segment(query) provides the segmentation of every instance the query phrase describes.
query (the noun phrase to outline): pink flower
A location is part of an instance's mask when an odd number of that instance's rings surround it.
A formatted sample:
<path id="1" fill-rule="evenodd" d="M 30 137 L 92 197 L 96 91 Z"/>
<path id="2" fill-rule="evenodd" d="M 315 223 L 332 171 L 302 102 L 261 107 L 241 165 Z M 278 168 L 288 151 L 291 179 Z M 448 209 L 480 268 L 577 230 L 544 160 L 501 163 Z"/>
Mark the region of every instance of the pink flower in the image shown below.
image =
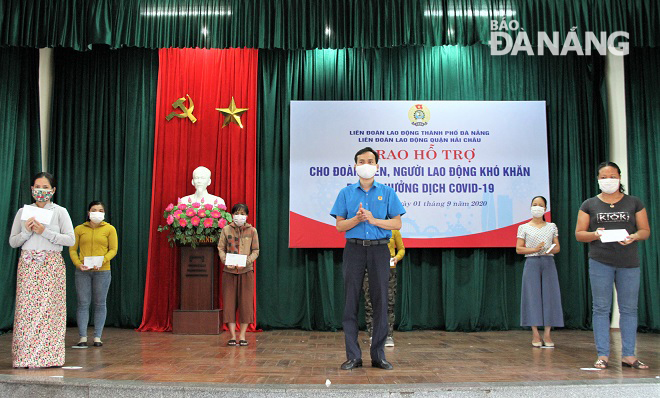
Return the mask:
<path id="1" fill-rule="evenodd" d="M 203 224 L 205 228 L 209 228 L 213 226 L 213 219 L 211 218 L 205 218 L 203 222 Z"/>
<path id="2" fill-rule="evenodd" d="M 179 225 L 182 227 L 186 227 L 187 225 L 187 221 L 184 219 L 179 219 Z"/>
<path id="3" fill-rule="evenodd" d="M 195 208 L 199 208 L 201 205 L 200 203 L 196 202 L 191 205 Z"/>
<path id="4" fill-rule="evenodd" d="M 186 206 L 188 205 L 182 203 L 178 204 L 177 208 L 180 210 L 184 210 L 188 207 Z"/>
<path id="5" fill-rule="evenodd" d="M 192 202 L 191 198 L 188 198 L 188 203 L 192 203 Z"/>
<path id="6" fill-rule="evenodd" d="M 225 212 L 227 208 L 225 204 L 221 204 L 217 207 L 220 208 L 221 210 L 225 210 Z"/>
<path id="7" fill-rule="evenodd" d="M 206 210 L 202 208 L 197 212 L 197 215 L 202 218 L 206 216 Z"/>
<path id="8" fill-rule="evenodd" d="M 203 199 L 202 197 L 201 202 L 203 205 L 205 201 L 204 202 L 204 198 Z"/>
<path id="9" fill-rule="evenodd" d="M 223 215 L 218 211 L 212 211 L 211 216 L 211 217 L 216 218 L 216 219 L 221 217 Z"/>
<path id="10" fill-rule="evenodd" d="M 173 214 L 175 218 L 179 219 L 182 213 L 183 213 L 182 211 L 177 209 Z"/>
<path id="11" fill-rule="evenodd" d="M 218 227 L 223 229 L 226 224 L 226 219 L 223 218 L 218 221 Z"/>
<path id="12" fill-rule="evenodd" d="M 166 211 L 168 212 L 173 210 L 174 209 L 174 205 L 171 203 L 165 208 L 165 212 Z"/>
<path id="13" fill-rule="evenodd" d="M 196 213 L 194 209 L 192 208 L 188 208 L 185 213 L 187 217 L 193 217 Z"/>
<path id="14" fill-rule="evenodd" d="M 191 224 L 194 226 L 198 226 L 200 222 L 200 218 L 196 216 L 193 216 L 191 220 Z"/>
<path id="15" fill-rule="evenodd" d="M 167 224 L 170 225 L 174 222 L 174 217 L 171 215 L 170 214 L 167 218 Z"/>
<path id="16" fill-rule="evenodd" d="M 181 203 L 181 199 L 179 196 L 177 199 L 177 204 L 180 204 Z"/>
<path id="17" fill-rule="evenodd" d="M 211 210 L 213 209 L 213 205 L 209 204 L 205 204 L 204 207 L 207 210 Z"/>

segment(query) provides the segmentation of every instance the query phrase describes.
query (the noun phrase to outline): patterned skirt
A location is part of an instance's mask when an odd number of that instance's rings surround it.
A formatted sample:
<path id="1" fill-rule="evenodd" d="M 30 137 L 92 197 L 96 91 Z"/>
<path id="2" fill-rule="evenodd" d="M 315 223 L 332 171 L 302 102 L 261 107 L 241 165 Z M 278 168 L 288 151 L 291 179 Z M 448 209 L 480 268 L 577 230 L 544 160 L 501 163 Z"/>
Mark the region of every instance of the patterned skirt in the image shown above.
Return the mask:
<path id="1" fill-rule="evenodd" d="M 14 321 L 12 350 L 13 358 L 13 367 L 27 367 L 31 368 L 63 366 L 65 361 L 66 303 L 66 280 L 65 265 L 61 252 L 51 251 L 22 250 L 18 265 L 15 316 Z"/>

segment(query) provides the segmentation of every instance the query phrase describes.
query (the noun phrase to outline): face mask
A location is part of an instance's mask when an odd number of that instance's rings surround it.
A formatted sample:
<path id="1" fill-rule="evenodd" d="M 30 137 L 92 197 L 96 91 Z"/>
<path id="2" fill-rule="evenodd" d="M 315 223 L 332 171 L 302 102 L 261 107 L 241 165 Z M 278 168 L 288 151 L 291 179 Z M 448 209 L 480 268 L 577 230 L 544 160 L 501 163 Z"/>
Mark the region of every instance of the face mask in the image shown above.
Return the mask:
<path id="1" fill-rule="evenodd" d="M 105 213 L 103 212 L 90 212 L 89 215 L 91 221 L 97 223 L 99 223 L 103 221 L 104 219 Z"/>
<path id="2" fill-rule="evenodd" d="M 377 172 L 377 168 L 375 165 L 367 164 L 363 164 L 356 167 L 356 171 L 359 177 L 363 178 L 364 179 L 370 179 L 375 176 L 376 172 Z"/>
<path id="3" fill-rule="evenodd" d="M 531 213 L 534 218 L 539 218 L 543 216 L 545 212 L 545 211 L 544 207 L 538 206 L 532 206 L 531 209 Z"/>
<path id="4" fill-rule="evenodd" d="M 620 183 L 619 179 L 612 178 L 608 178 L 606 179 L 599 179 L 598 182 L 600 189 L 603 193 L 610 194 L 611 194 L 619 190 Z"/>
<path id="5" fill-rule="evenodd" d="M 36 202 L 47 202 L 51 200 L 54 193 L 55 192 L 51 189 L 43 189 L 36 188 L 32 189 L 32 195 Z"/>
<path id="6" fill-rule="evenodd" d="M 234 223 L 238 226 L 243 226 L 245 223 L 247 219 L 247 215 L 234 215 L 233 218 Z"/>

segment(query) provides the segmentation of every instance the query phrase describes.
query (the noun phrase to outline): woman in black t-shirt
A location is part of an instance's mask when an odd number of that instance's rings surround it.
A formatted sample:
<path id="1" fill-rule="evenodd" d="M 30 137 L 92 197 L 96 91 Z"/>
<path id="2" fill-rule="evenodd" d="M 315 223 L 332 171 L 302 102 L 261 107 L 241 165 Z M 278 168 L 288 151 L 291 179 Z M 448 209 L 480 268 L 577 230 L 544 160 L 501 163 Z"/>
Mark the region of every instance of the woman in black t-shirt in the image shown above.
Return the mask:
<path id="1" fill-rule="evenodd" d="M 637 197 L 626 195 L 620 183 L 620 169 L 614 162 L 602 162 L 598 168 L 598 182 L 602 193 L 584 201 L 579 211 L 575 234 L 578 241 L 589 243 L 589 273 L 592 291 L 592 324 L 598 356 L 594 366 L 598 368 L 607 368 L 610 351 L 610 315 L 614 284 L 617 289 L 617 298 L 620 314 L 620 328 L 622 344 L 622 366 L 632 367 L 638 369 L 648 369 L 647 365 L 638 360 L 635 355 L 635 346 L 637 326 L 637 307 L 639 294 L 640 274 L 637 241 L 646 240 L 651 234 L 646 209 Z M 623 241 L 603 242 L 603 230 L 625 230 L 628 235 Z"/>

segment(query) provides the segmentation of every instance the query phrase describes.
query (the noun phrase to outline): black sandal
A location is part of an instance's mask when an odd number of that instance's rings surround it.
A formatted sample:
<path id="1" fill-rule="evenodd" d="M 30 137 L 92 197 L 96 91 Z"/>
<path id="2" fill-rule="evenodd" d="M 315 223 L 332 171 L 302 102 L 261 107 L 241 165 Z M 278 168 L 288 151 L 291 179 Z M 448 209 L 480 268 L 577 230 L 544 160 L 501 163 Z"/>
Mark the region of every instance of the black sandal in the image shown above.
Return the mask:
<path id="1" fill-rule="evenodd" d="M 236 340 L 232 339 L 228 341 L 227 345 L 230 346 L 236 346 L 237 344 Z"/>
<path id="2" fill-rule="evenodd" d="M 608 363 L 607 361 L 602 359 L 598 359 L 594 364 L 594 367 L 600 369 L 604 369 L 608 368 Z"/>
<path id="3" fill-rule="evenodd" d="M 636 369 L 642 370 L 646 370 L 650 368 L 645 364 L 642 362 L 638 360 L 635 360 L 632 364 L 624 361 L 622 361 L 622 366 L 626 367 L 630 367 Z"/>
<path id="4" fill-rule="evenodd" d="M 240 340 L 239 343 L 240 346 L 247 346 L 249 345 L 248 341 L 244 340 Z"/>

